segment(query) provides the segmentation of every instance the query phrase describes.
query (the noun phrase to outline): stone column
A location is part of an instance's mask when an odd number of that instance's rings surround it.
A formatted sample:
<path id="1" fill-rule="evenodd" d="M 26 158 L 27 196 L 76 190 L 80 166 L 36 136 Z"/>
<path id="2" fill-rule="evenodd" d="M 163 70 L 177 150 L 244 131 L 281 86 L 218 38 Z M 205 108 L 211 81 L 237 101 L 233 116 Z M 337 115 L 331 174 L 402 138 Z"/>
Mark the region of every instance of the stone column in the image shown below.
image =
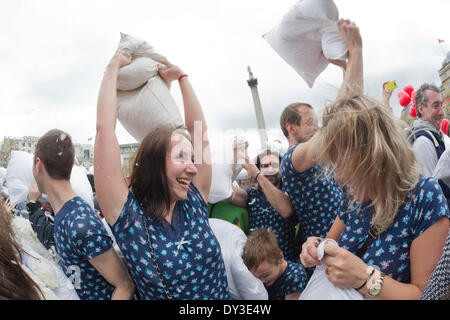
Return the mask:
<path id="1" fill-rule="evenodd" d="M 262 149 L 267 148 L 267 143 L 268 139 L 266 129 L 264 118 L 262 110 L 259 96 L 257 88 L 258 83 L 257 78 L 254 78 L 253 74 L 249 66 L 248 67 L 249 77 L 248 84 L 251 90 L 253 99 L 256 116 L 258 128 L 258 130 L 260 137 L 261 145 Z"/>

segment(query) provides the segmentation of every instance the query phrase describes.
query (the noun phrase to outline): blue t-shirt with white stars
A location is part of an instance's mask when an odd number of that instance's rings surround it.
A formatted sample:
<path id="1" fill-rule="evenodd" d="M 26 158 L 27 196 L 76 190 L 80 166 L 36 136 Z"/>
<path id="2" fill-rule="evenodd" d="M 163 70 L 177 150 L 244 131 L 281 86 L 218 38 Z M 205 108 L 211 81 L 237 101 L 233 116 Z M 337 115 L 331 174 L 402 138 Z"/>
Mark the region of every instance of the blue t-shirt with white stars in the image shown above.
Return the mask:
<path id="1" fill-rule="evenodd" d="M 300 244 L 296 242 L 295 235 L 296 231 L 295 227 L 298 222 L 297 217 L 293 215 L 287 219 L 283 218 L 271 205 L 267 200 L 263 191 L 252 188 L 248 188 L 244 190 L 247 192 L 247 208 L 249 216 L 249 229 L 266 228 L 270 228 L 277 236 L 279 246 L 283 253 L 286 260 L 295 261 L 299 261 L 300 248 Z"/>
<path id="2" fill-rule="evenodd" d="M 308 279 L 303 265 L 289 261 L 287 261 L 287 266 L 285 270 L 279 278 L 270 286 L 266 288 L 269 296 L 269 300 L 284 300 L 287 295 L 297 292 L 302 292 L 305 288 L 307 284 Z"/>
<path id="3" fill-rule="evenodd" d="M 332 178 L 327 178 L 320 175 L 319 166 L 315 166 L 303 172 L 298 172 L 293 168 L 292 161 L 292 154 L 297 144 L 288 149 L 282 160 L 280 167 L 284 189 L 288 194 L 300 223 L 304 237 L 307 238 L 312 236 L 325 237 L 330 229 L 337 215 L 343 211 L 346 203 L 343 191 L 339 184 Z"/>
<path id="4" fill-rule="evenodd" d="M 56 247 L 60 260 L 61 267 L 68 278 L 72 280 L 77 293 L 81 300 L 110 300 L 114 289 L 112 285 L 104 279 L 102 276 L 88 261 L 104 253 L 112 248 L 113 243 L 99 217 L 90 206 L 88 203 L 79 197 L 75 197 L 65 203 L 55 216 L 54 227 L 54 236 Z"/>
<path id="5" fill-rule="evenodd" d="M 161 274 L 169 292 L 173 299 L 182 300 L 224 300 L 229 298 L 228 286 L 224 262 L 222 257 L 220 245 L 209 224 L 207 205 L 196 187 L 191 183 L 186 200 L 177 201 L 174 209 L 172 223 L 171 225 L 164 219 L 153 219 L 149 217 L 145 217 L 151 242 Z M 135 282 L 141 299 L 148 300 L 162 300 L 167 298 L 151 257 L 150 249 L 143 221 L 144 215 L 142 206 L 134 194 L 130 191 L 119 218 L 112 227 L 112 231 L 123 254 L 131 275 Z"/>
<path id="6" fill-rule="evenodd" d="M 418 184 L 407 196 L 404 202 L 399 209 L 392 226 L 378 236 L 362 257 L 363 261 L 369 265 L 377 266 L 388 276 L 400 282 L 410 283 L 410 251 L 412 242 L 438 220 L 443 217 L 449 217 L 447 202 L 437 181 L 433 179 L 421 176 Z M 362 204 L 357 203 L 345 213 L 340 214 L 340 219 L 346 226 L 339 240 L 339 246 L 355 254 L 365 241 L 368 235 L 373 213 L 373 207 L 369 207 L 370 201 Z"/>

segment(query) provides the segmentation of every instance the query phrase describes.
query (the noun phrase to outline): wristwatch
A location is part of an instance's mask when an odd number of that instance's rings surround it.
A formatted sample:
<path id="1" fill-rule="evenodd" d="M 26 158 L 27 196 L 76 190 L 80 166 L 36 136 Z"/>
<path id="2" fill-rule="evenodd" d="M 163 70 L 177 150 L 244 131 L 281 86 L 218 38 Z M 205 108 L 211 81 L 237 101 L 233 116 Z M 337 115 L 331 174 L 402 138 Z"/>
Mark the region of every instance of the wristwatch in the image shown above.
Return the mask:
<path id="1" fill-rule="evenodd" d="M 381 291 L 383 286 L 384 280 L 386 276 L 383 272 L 379 271 L 380 273 L 380 275 L 374 283 L 371 280 L 370 287 L 368 282 L 368 290 L 369 288 L 367 295 L 368 298 L 373 298 L 377 296 Z"/>

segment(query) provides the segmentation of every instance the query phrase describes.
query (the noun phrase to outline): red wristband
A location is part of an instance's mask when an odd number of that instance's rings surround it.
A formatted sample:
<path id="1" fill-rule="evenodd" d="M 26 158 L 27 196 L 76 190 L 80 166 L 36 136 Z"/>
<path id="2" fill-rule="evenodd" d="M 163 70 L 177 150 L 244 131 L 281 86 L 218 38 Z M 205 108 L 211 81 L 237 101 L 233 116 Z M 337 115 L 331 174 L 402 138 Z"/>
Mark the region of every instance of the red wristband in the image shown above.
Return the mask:
<path id="1" fill-rule="evenodd" d="M 187 74 L 185 74 L 181 76 L 178 78 L 178 81 L 181 81 L 183 79 L 181 78 L 187 77 Z"/>

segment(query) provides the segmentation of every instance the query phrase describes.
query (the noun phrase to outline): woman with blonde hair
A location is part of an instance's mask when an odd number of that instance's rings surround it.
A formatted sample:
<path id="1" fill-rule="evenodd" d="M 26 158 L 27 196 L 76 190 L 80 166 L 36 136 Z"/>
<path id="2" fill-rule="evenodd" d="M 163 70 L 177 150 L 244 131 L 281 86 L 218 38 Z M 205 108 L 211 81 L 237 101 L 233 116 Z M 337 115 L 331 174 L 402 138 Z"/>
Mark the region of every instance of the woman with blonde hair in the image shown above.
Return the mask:
<path id="1" fill-rule="evenodd" d="M 321 262 L 317 258 L 317 247 L 323 239 L 311 236 L 302 247 L 301 262 L 307 268 L 323 263 L 329 281 L 341 288 L 353 288 L 366 298 L 375 299 L 419 299 L 440 256 L 449 227 L 449 214 L 446 200 L 436 180 L 420 175 L 418 162 L 403 132 L 390 112 L 381 102 L 363 95 L 362 43 L 358 28 L 353 22 L 340 20 L 339 29 L 349 49 L 349 59 L 343 85 L 337 100 L 325 109 L 323 117 L 323 126 L 311 140 L 299 146 L 297 152 L 302 153 L 302 163 L 296 164 L 304 170 L 317 163 L 326 163 L 325 175 L 334 173 L 336 180 L 349 190 L 351 199 L 346 211 L 339 213 L 327 236 L 337 241 L 339 246 L 325 244 L 325 256 Z"/>

